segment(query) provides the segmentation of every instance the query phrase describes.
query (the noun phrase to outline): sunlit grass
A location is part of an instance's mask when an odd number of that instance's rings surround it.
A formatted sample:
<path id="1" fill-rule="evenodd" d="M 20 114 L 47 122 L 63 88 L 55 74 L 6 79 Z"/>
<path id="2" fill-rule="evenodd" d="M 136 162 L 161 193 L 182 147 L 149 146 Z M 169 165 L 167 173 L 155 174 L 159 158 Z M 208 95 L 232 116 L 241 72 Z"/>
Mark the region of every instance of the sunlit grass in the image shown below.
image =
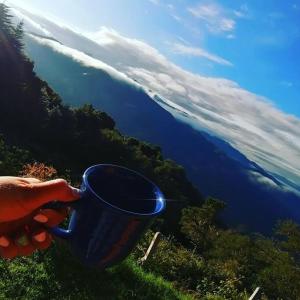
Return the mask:
<path id="1" fill-rule="evenodd" d="M 88 269 L 76 262 L 65 247 L 57 244 L 45 253 L 37 253 L 31 257 L 17 259 L 10 262 L 2 260 L 0 263 L 0 299 L 149 299 L 153 300 L 158 299 L 172 299 L 188 300 L 193 298 L 178 291 L 172 284 L 161 277 L 145 271 L 131 258 L 116 266 L 107 270 Z"/>

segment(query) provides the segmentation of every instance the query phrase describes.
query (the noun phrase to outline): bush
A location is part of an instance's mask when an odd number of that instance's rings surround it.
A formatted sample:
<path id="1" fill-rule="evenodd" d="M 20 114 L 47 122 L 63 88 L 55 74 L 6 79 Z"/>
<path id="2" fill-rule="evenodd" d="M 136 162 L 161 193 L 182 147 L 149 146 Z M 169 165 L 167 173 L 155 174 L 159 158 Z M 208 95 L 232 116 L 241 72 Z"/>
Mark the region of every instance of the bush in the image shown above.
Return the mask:
<path id="1" fill-rule="evenodd" d="M 195 290 L 197 280 L 203 276 L 203 262 L 201 258 L 197 256 L 194 252 L 185 248 L 179 243 L 174 240 L 174 238 L 168 237 L 169 238 L 162 237 L 157 247 L 149 257 L 147 261 L 142 265 L 145 270 L 153 272 L 162 276 L 166 279 L 175 282 L 176 286 L 188 290 Z M 149 231 L 138 247 L 135 253 L 135 258 L 140 258 L 143 256 L 147 249 L 153 236 L 153 232 Z"/>

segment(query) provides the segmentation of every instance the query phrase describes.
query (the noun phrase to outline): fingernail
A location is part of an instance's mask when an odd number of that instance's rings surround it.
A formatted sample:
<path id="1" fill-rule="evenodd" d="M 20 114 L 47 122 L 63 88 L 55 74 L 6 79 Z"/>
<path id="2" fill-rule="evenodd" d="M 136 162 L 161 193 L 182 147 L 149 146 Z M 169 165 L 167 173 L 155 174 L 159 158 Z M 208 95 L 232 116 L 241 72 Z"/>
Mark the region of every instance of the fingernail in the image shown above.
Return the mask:
<path id="1" fill-rule="evenodd" d="M 3 247 L 8 247 L 10 243 L 8 239 L 6 237 L 2 236 L 0 238 L 0 246 Z"/>
<path id="2" fill-rule="evenodd" d="M 38 222 L 43 223 L 47 223 L 49 219 L 48 218 L 48 217 L 42 214 L 37 214 L 39 215 L 36 215 L 33 219 Z"/>
<path id="3" fill-rule="evenodd" d="M 17 243 L 21 246 L 27 246 L 29 243 L 29 241 L 26 235 L 24 235 L 22 236 L 17 239 Z"/>
<path id="4" fill-rule="evenodd" d="M 75 197 L 80 197 L 81 195 L 81 190 L 73 187 L 71 187 L 72 193 Z"/>
<path id="5" fill-rule="evenodd" d="M 46 233 L 44 232 L 40 232 L 42 233 L 39 233 L 33 236 L 34 239 L 38 242 L 44 242 L 46 239 Z"/>

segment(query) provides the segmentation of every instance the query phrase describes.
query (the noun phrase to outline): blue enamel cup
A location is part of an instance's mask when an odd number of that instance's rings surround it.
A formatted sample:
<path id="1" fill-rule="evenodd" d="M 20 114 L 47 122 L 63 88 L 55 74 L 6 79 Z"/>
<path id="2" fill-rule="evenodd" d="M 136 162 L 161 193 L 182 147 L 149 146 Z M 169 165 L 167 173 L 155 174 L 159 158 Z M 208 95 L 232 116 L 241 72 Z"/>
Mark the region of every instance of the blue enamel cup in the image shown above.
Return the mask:
<path id="1" fill-rule="evenodd" d="M 71 204 L 73 210 L 69 224 L 68 229 L 64 229 L 57 227 L 52 229 L 53 234 L 67 241 L 73 254 L 85 265 L 93 267 L 105 268 L 117 263 L 124 259 L 132 250 L 145 230 L 151 223 L 155 217 L 161 213 L 165 208 L 166 203 L 163 195 L 159 188 L 152 182 L 139 173 L 120 166 L 105 164 L 92 166 L 84 172 L 81 188 L 81 198 L 77 201 Z"/>

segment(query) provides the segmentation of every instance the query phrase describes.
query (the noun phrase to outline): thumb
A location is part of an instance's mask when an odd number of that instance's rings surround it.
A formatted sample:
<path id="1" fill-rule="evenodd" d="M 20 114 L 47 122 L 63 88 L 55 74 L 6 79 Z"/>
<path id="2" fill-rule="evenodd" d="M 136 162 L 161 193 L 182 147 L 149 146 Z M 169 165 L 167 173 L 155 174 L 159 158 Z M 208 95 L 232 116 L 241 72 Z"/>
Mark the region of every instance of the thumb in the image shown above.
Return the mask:
<path id="1" fill-rule="evenodd" d="M 65 202 L 73 201 L 80 198 L 80 194 L 79 190 L 70 186 L 65 180 L 61 179 L 55 179 L 57 180 L 46 181 L 48 182 L 34 183 L 29 185 L 26 194 L 25 198 L 27 198 L 24 204 L 27 206 L 30 206 L 30 209 L 35 209 L 47 203 L 55 200 Z"/>

